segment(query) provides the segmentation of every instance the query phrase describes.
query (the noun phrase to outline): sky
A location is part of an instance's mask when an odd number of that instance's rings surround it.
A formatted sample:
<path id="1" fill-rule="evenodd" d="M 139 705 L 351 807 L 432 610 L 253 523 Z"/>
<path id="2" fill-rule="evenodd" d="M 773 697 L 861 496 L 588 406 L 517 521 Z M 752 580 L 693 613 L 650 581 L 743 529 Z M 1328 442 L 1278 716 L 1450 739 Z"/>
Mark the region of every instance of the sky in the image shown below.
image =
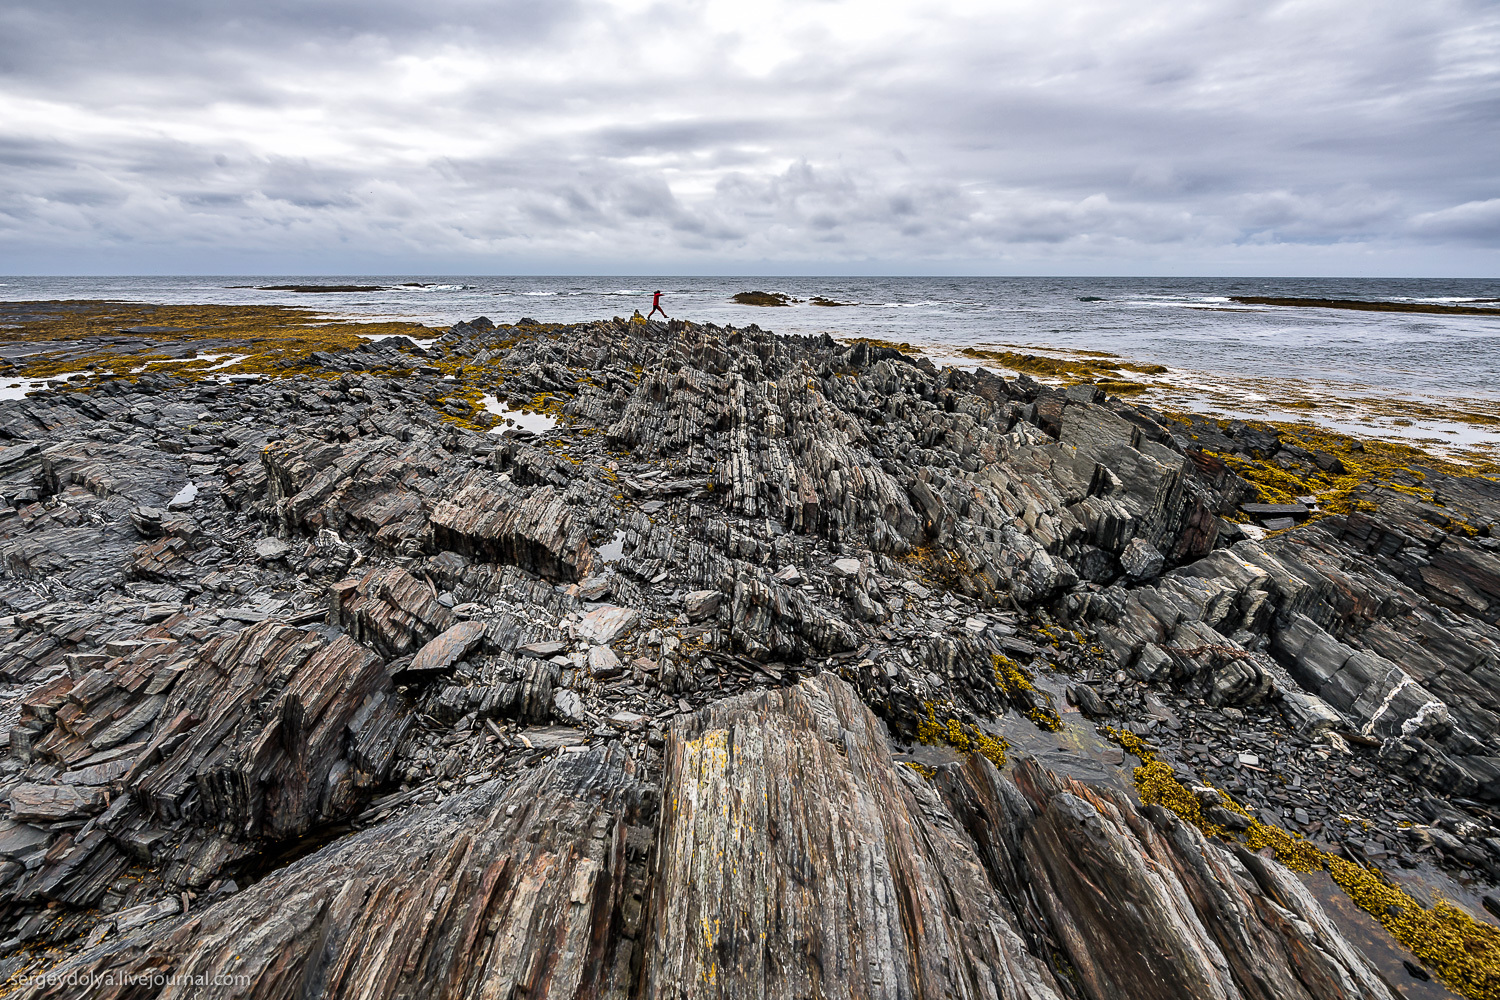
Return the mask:
<path id="1" fill-rule="evenodd" d="M 1500 274 L 1500 5 L 1492 0 L 1131 0 L 759 0 L 546 0 L 46 0 L 0 0 L 0 274 L 1027 274 L 1493 276 Z"/>

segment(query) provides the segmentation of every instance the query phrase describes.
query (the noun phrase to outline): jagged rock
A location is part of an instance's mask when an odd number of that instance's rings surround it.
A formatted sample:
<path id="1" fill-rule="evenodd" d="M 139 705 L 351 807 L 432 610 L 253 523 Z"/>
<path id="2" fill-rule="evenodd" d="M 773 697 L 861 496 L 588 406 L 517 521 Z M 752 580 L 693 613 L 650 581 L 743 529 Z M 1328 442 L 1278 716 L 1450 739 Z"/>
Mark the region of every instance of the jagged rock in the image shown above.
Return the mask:
<path id="1" fill-rule="evenodd" d="M 317 823 L 348 814 L 360 792 L 383 779 L 410 718 L 398 710 L 380 659 L 345 636 L 335 639 L 268 621 L 235 634 L 221 634 L 191 653 L 169 639 L 141 644 L 70 685 L 52 713 L 53 725 L 32 747 L 35 755 L 73 767 L 47 782 L 19 786 L 11 795 L 13 817 L 53 820 L 95 813 L 90 834 L 56 846 L 29 877 L 3 890 L 17 900 L 50 899 L 77 906 L 94 904 L 126 864 L 116 841 L 168 867 L 169 888 L 200 886 L 255 844 L 297 838 Z M 158 824 L 225 830 L 227 838 L 200 857 L 201 842 L 189 837 L 175 854 L 158 835 L 141 840 L 141 833 Z"/>
<path id="2" fill-rule="evenodd" d="M 562 495 L 549 485 L 529 494 L 514 491 L 490 474 L 476 471 L 461 486 L 453 497 L 436 505 L 431 518 L 437 544 L 464 554 L 519 565 L 551 579 L 576 580 L 588 576 L 595 568 L 595 556 Z"/>
<path id="3" fill-rule="evenodd" d="M 711 980 L 718 995 L 844 993 L 982 990 L 995 997 L 1061 997 L 1076 983 L 1088 997 L 1395 997 L 1376 970 L 1340 933 L 1294 874 L 1258 856 L 1217 846 L 1157 806 L 1138 814 L 1128 800 L 1091 789 L 1023 761 L 1012 784 L 979 754 L 939 769 L 934 787 L 894 764 L 879 724 L 845 683 L 825 675 L 790 689 L 724 701 L 674 725 L 668 737 L 655 886 L 643 981 L 648 996 Z M 780 776 L 799 774 L 795 793 Z"/>
<path id="4" fill-rule="evenodd" d="M 9 754 L 0 758 L 0 801 L 24 785 L 73 790 L 99 811 L 0 829 L 2 933 L 36 956 L 165 931 L 171 917 L 121 935 L 100 914 L 147 913 L 185 888 L 200 890 L 187 919 L 197 918 L 228 870 L 260 877 L 290 845 L 310 845 L 336 824 L 396 824 L 435 799 L 498 774 L 515 782 L 557 750 L 609 739 L 652 769 L 666 720 L 736 693 L 837 670 L 903 739 L 933 710 L 969 725 L 1011 711 L 1051 719 L 1047 685 L 1015 683 L 1050 667 L 1066 672 L 1076 704 L 1121 726 L 1155 726 L 1183 780 L 1221 782 L 1241 751 L 1288 773 L 1294 785 L 1271 787 L 1247 767 L 1239 774 L 1263 818 L 1337 836 L 1330 816 L 1361 809 L 1424 821 L 1422 788 L 1441 790 L 1486 829 L 1453 834 L 1438 860 L 1500 874 L 1500 833 L 1467 797 L 1500 801 L 1499 487 L 1481 478 L 1423 473 L 1422 490 L 1368 490 L 1352 514 L 1329 516 L 1260 543 L 1226 521 L 1254 492 L 1220 455 L 1331 468 L 1271 430 L 1169 417 L 1086 386 L 1057 391 L 1028 379 L 949 369 L 881 347 L 694 324 L 598 323 L 518 329 L 474 321 L 423 343 L 393 338 L 302 359 L 318 372 L 221 384 L 161 372 L 0 402 L 0 694 Z M 928 984 L 1009 967 L 976 928 L 1010 922 L 1064 994 L 1119 988 L 1107 929 L 1081 917 L 1070 944 L 1028 882 L 1026 907 L 1008 905 L 999 859 L 945 785 L 946 805 L 907 771 L 851 779 L 828 754 L 831 785 L 874 789 L 921 830 L 872 838 L 915 899 L 887 925 L 933 953 L 908 959 Z M 1006 802 L 1020 794 L 1040 817 L 1066 792 L 1134 832 L 1094 842 L 1073 829 L 1073 848 L 1184 859 L 1159 820 L 1074 790 L 1029 793 L 997 777 Z M 1163 928 L 1201 942 L 1175 889 L 1163 900 L 1130 882 L 1131 932 L 1161 945 Z M 559 422 L 550 430 L 491 436 L 476 390 Z M 833 878 L 775 851 L 801 887 Z M 1344 778 L 1305 793 L 1294 781 L 1349 764 Z M 1228 891 L 1234 921 L 1274 912 Z M 826 935 L 829 956 L 858 936 L 835 921 Z M 843 807 L 815 801 L 804 808 L 830 828 Z M 167 510 L 188 481 L 196 488 L 190 510 Z M 750 947 L 716 958 L 722 971 L 749 961 Z M 1287 947 L 1258 939 L 1282 970 Z M 1182 892 L 1219 893 L 1178 874 Z M 1084 976 L 1054 963 L 1102 966 Z"/>
<path id="5" fill-rule="evenodd" d="M 1136 580 L 1147 580 L 1159 574 L 1165 563 L 1165 558 L 1157 549 L 1144 539 L 1134 537 L 1119 554 L 1119 564 L 1126 574 Z"/>
<path id="6" fill-rule="evenodd" d="M 347 838 L 205 909 L 162 922 L 180 908 L 175 898 L 115 915 L 119 933 L 56 968 L 58 987 L 35 986 L 27 996 L 62 995 L 70 976 L 100 983 L 107 969 L 117 985 L 94 988 L 95 997 L 124 997 L 130 989 L 122 983 L 169 967 L 185 982 L 233 972 L 264 998 L 303 996 L 312 983 L 320 996 L 375 999 L 417 996 L 479 997 L 520 991 L 558 998 L 625 997 L 638 938 L 653 799 L 621 752 L 599 751 L 565 755 L 513 785 L 495 780 L 433 808 Z"/>
<path id="7" fill-rule="evenodd" d="M 369 645 L 383 656 L 392 659 L 414 653 L 451 624 L 452 612 L 440 604 L 429 587 L 419 582 L 401 567 L 389 567 L 382 569 L 373 569 L 358 581 L 351 578 L 334 585 L 332 594 L 338 619 L 356 639 Z"/>
<path id="8" fill-rule="evenodd" d="M 423 646 L 405 669 L 408 673 L 440 672 L 447 670 L 470 653 L 484 637 L 488 626 L 486 622 L 470 620 L 453 625 Z"/>
<path id="9" fill-rule="evenodd" d="M 712 618 L 717 614 L 723 595 L 718 591 L 695 591 L 686 595 L 683 599 L 684 611 L 690 621 L 700 621 Z"/>

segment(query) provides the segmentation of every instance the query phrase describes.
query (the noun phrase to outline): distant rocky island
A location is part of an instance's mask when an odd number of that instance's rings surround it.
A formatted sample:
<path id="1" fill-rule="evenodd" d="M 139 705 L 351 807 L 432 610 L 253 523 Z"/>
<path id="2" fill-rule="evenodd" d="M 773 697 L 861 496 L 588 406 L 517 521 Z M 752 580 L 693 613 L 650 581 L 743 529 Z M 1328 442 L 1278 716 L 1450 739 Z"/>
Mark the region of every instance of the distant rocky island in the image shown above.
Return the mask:
<path id="1" fill-rule="evenodd" d="M 738 292 L 731 298 L 736 304 L 766 307 L 788 306 L 802 301 L 785 293 L 757 291 Z M 810 304 L 823 307 L 838 307 L 851 305 L 851 303 L 842 302 L 820 295 L 816 295 L 808 300 Z"/>
<path id="2" fill-rule="evenodd" d="M 976 358 L 1017 374 L 943 367 L 898 346 L 630 316 L 573 324 L 353 324 L 277 307 L 156 307 L 125 303 L 1 303 L 0 616 L 6 744 L 0 763 L 0 968 L 14 996 L 168 996 L 171 975 L 225 997 L 644 997 L 1363 998 L 1500 995 L 1500 901 L 1500 498 L 1496 469 L 1461 467 L 1406 448 L 1297 427 L 1158 412 L 1111 391 L 1133 368 L 1114 362 L 1031 371 L 1046 359 Z"/>

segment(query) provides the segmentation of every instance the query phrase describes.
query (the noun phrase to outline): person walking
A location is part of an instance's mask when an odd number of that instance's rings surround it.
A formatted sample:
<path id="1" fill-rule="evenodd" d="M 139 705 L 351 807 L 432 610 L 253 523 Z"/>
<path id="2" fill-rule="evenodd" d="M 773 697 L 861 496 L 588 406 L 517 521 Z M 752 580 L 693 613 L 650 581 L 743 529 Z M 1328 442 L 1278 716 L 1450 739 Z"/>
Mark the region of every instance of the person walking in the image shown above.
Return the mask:
<path id="1" fill-rule="evenodd" d="M 664 319 L 668 318 L 666 312 L 661 307 L 661 298 L 663 293 L 658 289 L 654 294 L 652 310 L 648 315 L 648 320 L 659 312 L 660 312 Z"/>

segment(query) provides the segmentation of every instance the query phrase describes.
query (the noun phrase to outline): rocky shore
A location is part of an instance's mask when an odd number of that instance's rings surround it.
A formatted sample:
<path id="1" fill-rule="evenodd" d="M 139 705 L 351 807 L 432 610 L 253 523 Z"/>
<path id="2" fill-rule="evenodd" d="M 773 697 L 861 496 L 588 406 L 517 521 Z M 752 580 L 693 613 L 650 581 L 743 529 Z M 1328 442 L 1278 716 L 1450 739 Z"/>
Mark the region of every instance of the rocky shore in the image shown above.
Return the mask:
<path id="1" fill-rule="evenodd" d="M 467 321 L 436 335 L 296 342 L 284 357 L 237 329 L 234 350 L 263 352 L 235 369 L 126 364 L 143 351 L 194 356 L 210 327 L 74 331 L 65 345 L 6 343 L 12 373 L 58 375 L 48 386 L 0 404 L 0 857 L 0 972 L 20 996 L 177 996 L 150 976 L 224 977 L 211 996 L 573 996 L 1358 997 L 1500 995 L 1500 934 L 1486 911 L 1500 865 L 1500 482 L 1443 465 L 1367 466 L 1350 438 L 1309 449 L 1275 427 L 1159 413 L 1087 383 L 1065 387 L 936 365 L 888 346 L 635 318 L 562 326 Z M 1375 948 L 1313 890 L 1331 880 L 1383 936 Z M 1269 484 L 1322 483 L 1330 492 L 1298 499 Z"/>

